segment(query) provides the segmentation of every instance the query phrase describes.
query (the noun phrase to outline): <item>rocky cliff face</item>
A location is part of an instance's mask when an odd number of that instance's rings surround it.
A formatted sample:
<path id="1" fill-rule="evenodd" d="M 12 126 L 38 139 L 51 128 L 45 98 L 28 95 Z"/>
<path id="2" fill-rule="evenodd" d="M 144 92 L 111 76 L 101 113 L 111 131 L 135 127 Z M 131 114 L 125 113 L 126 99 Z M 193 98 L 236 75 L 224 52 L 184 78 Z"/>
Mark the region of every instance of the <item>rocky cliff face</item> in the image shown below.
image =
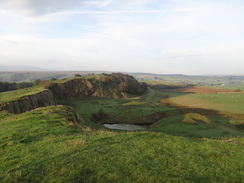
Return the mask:
<path id="1" fill-rule="evenodd" d="M 1 82 L 0 83 L 0 92 L 10 91 L 13 90 L 17 90 L 17 84 L 15 83 Z"/>
<path id="2" fill-rule="evenodd" d="M 56 96 L 54 97 L 63 98 L 69 97 L 76 98 L 80 96 L 91 96 L 94 92 L 95 89 L 93 87 L 92 81 L 85 79 L 75 79 L 62 83 L 54 83 L 49 86 L 49 88 L 53 93 Z"/>
<path id="3" fill-rule="evenodd" d="M 119 73 L 114 73 L 112 74 L 104 74 L 97 76 L 94 78 L 87 79 L 83 78 L 78 78 L 62 83 L 54 83 L 49 86 L 49 88 L 53 93 L 55 97 L 60 98 L 65 98 L 69 97 L 73 98 L 93 96 L 111 98 L 117 98 L 125 96 L 126 94 L 139 95 L 144 94 L 147 89 L 147 85 L 144 83 L 140 83 L 132 76 L 127 75 Z"/>
<path id="4" fill-rule="evenodd" d="M 46 90 L 39 93 L 22 97 L 21 99 L 5 103 L 1 110 L 5 110 L 8 112 L 17 114 L 25 112 L 39 107 L 44 107 L 57 104 L 52 93 L 50 90 Z"/>

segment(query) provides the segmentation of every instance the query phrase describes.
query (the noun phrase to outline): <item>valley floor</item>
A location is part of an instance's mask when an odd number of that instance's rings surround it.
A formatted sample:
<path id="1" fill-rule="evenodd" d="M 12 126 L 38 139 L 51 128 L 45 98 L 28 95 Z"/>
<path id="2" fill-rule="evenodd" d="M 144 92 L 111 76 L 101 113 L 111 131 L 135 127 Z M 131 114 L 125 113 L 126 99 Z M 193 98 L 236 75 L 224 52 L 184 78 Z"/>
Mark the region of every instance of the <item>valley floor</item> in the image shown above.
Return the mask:
<path id="1" fill-rule="evenodd" d="M 225 100 L 223 101 L 220 99 L 229 98 L 234 95 L 235 97 L 239 96 L 239 101 L 244 100 L 244 94 L 233 93 L 221 94 L 207 94 L 201 95 L 201 103 L 200 104 L 192 102 L 192 105 L 198 105 L 198 109 L 190 105 L 191 100 L 186 99 L 193 99 L 200 94 L 176 92 L 165 92 L 154 90 L 149 88 L 148 92 L 144 95 L 140 97 L 132 97 L 124 99 L 112 99 L 92 98 L 79 100 L 59 101 L 63 104 L 71 105 L 79 115 L 83 117 L 86 124 L 92 128 L 98 129 L 102 128 L 102 123 L 109 123 L 114 124 L 118 123 L 150 125 L 147 131 L 152 131 L 161 132 L 172 135 L 188 137 L 194 137 L 199 138 L 204 137 L 211 138 L 234 137 L 244 136 L 243 129 L 239 126 L 234 124 L 243 124 L 244 120 L 243 105 L 236 105 L 234 109 L 231 105 L 235 105 L 235 101 Z M 100 119 L 96 121 L 92 121 L 91 116 L 95 114 L 99 114 L 101 110 L 105 115 Z M 216 106 L 220 105 L 221 107 L 210 108 L 214 106 L 211 100 L 211 96 L 215 96 L 215 102 Z M 169 106 L 170 105 L 176 104 L 174 108 Z M 223 108 L 224 104 L 226 110 L 222 110 Z M 206 106 L 212 106 L 209 108 Z"/>

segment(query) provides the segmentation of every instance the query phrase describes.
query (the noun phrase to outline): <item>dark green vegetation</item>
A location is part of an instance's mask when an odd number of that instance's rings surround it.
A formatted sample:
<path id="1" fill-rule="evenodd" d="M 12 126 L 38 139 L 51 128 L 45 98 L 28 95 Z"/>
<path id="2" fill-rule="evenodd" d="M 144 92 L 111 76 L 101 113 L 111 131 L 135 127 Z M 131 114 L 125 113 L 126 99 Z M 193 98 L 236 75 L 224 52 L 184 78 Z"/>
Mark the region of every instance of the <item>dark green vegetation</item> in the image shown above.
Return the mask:
<path id="1" fill-rule="evenodd" d="M 143 94 L 133 93 L 137 89 L 131 89 L 130 84 L 133 79 L 125 83 L 117 81 L 110 75 L 94 75 L 86 78 L 80 77 L 73 80 L 52 80 L 44 85 L 49 87 L 57 98 L 60 105 L 39 108 L 20 114 L 12 114 L 0 111 L 0 182 L 124 182 L 237 182 L 242 182 L 243 178 L 244 158 L 243 154 L 244 148 L 243 131 L 242 126 L 243 120 L 239 114 L 237 118 L 219 113 L 223 108 L 212 109 L 198 108 L 192 108 L 188 106 L 172 107 L 173 103 L 169 101 L 179 97 L 193 98 L 200 88 L 191 88 L 191 93 L 184 91 L 185 83 L 174 89 L 156 90 L 150 88 Z M 130 132 L 105 129 L 101 124 L 106 123 L 123 123 L 144 124 L 149 126 L 147 131 Z M 218 98 L 214 102 L 225 106 L 226 110 L 235 107 L 233 114 L 242 109 L 243 105 L 235 105 L 232 100 L 226 99 L 223 94 L 222 99 Z M 18 91 L 7 92 L 3 95 L 5 99 L 13 97 L 17 98 L 25 94 L 24 90 Z M 215 95 L 215 93 L 207 94 L 205 89 L 201 88 L 205 92 L 197 95 L 206 96 Z M 31 94 L 44 87 L 37 89 L 27 89 Z M 206 104 L 212 102 L 203 97 L 202 99 Z M 63 105 L 71 105 L 74 109 Z M 98 92 L 99 90 L 99 95 L 91 95 Z M 209 89 L 207 91 L 216 92 Z M 88 95 L 84 95 L 88 91 Z"/>

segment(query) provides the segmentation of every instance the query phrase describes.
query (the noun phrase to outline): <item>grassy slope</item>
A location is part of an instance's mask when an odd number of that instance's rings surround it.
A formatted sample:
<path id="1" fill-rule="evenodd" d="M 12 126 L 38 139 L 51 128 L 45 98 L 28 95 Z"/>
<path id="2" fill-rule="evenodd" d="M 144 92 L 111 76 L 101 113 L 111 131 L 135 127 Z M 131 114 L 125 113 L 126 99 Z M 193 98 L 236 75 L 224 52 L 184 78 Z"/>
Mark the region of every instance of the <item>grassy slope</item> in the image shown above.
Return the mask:
<path id="1" fill-rule="evenodd" d="M 5 92 L 1 92 L 0 95 L 0 103 L 5 103 L 10 101 L 17 100 L 24 96 L 31 95 L 38 93 L 45 90 L 44 87 L 38 86 L 34 87 L 33 87 L 17 90 Z"/>
<path id="2" fill-rule="evenodd" d="M 243 177 L 243 165 L 244 159 L 243 155 L 244 147 L 244 143 L 243 138 L 235 138 L 218 140 L 204 139 L 191 139 L 180 137 L 176 137 L 160 133 L 150 132 L 126 132 L 120 133 L 104 131 L 105 130 L 94 131 L 71 127 L 64 121 L 65 117 L 62 106 L 37 109 L 23 114 L 15 115 L 0 113 L 1 117 L 0 126 L 0 182 L 99 182 L 241 182 Z"/>
<path id="3" fill-rule="evenodd" d="M 184 115 L 178 115 L 176 116 L 171 116 L 164 119 L 162 119 L 152 125 L 149 130 L 151 131 L 162 132 L 166 134 L 170 134 L 179 136 L 190 137 L 194 137 L 199 138 L 203 137 L 208 138 L 216 138 L 232 136 L 234 137 L 238 136 L 240 137 L 244 137 L 244 134 L 242 130 L 240 130 L 233 126 L 229 123 L 229 119 L 222 117 L 217 117 L 211 116 L 207 118 L 212 122 L 209 124 L 207 124 L 201 121 L 200 121 L 195 124 L 184 123 L 183 121 L 185 117 Z"/>

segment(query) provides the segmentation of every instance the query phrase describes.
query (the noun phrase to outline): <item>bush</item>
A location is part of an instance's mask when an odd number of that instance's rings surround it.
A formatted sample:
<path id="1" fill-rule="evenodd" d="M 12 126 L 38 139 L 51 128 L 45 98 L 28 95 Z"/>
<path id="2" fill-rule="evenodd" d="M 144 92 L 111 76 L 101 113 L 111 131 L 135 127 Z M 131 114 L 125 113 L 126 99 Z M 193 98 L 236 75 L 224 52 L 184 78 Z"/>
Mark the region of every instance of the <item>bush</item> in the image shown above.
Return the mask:
<path id="1" fill-rule="evenodd" d="M 77 78 L 78 77 L 79 78 L 83 77 L 79 74 L 75 74 L 74 77 Z"/>
<path id="2" fill-rule="evenodd" d="M 52 82 L 58 80 L 55 78 L 50 78 L 50 82 L 51 80 Z"/>

